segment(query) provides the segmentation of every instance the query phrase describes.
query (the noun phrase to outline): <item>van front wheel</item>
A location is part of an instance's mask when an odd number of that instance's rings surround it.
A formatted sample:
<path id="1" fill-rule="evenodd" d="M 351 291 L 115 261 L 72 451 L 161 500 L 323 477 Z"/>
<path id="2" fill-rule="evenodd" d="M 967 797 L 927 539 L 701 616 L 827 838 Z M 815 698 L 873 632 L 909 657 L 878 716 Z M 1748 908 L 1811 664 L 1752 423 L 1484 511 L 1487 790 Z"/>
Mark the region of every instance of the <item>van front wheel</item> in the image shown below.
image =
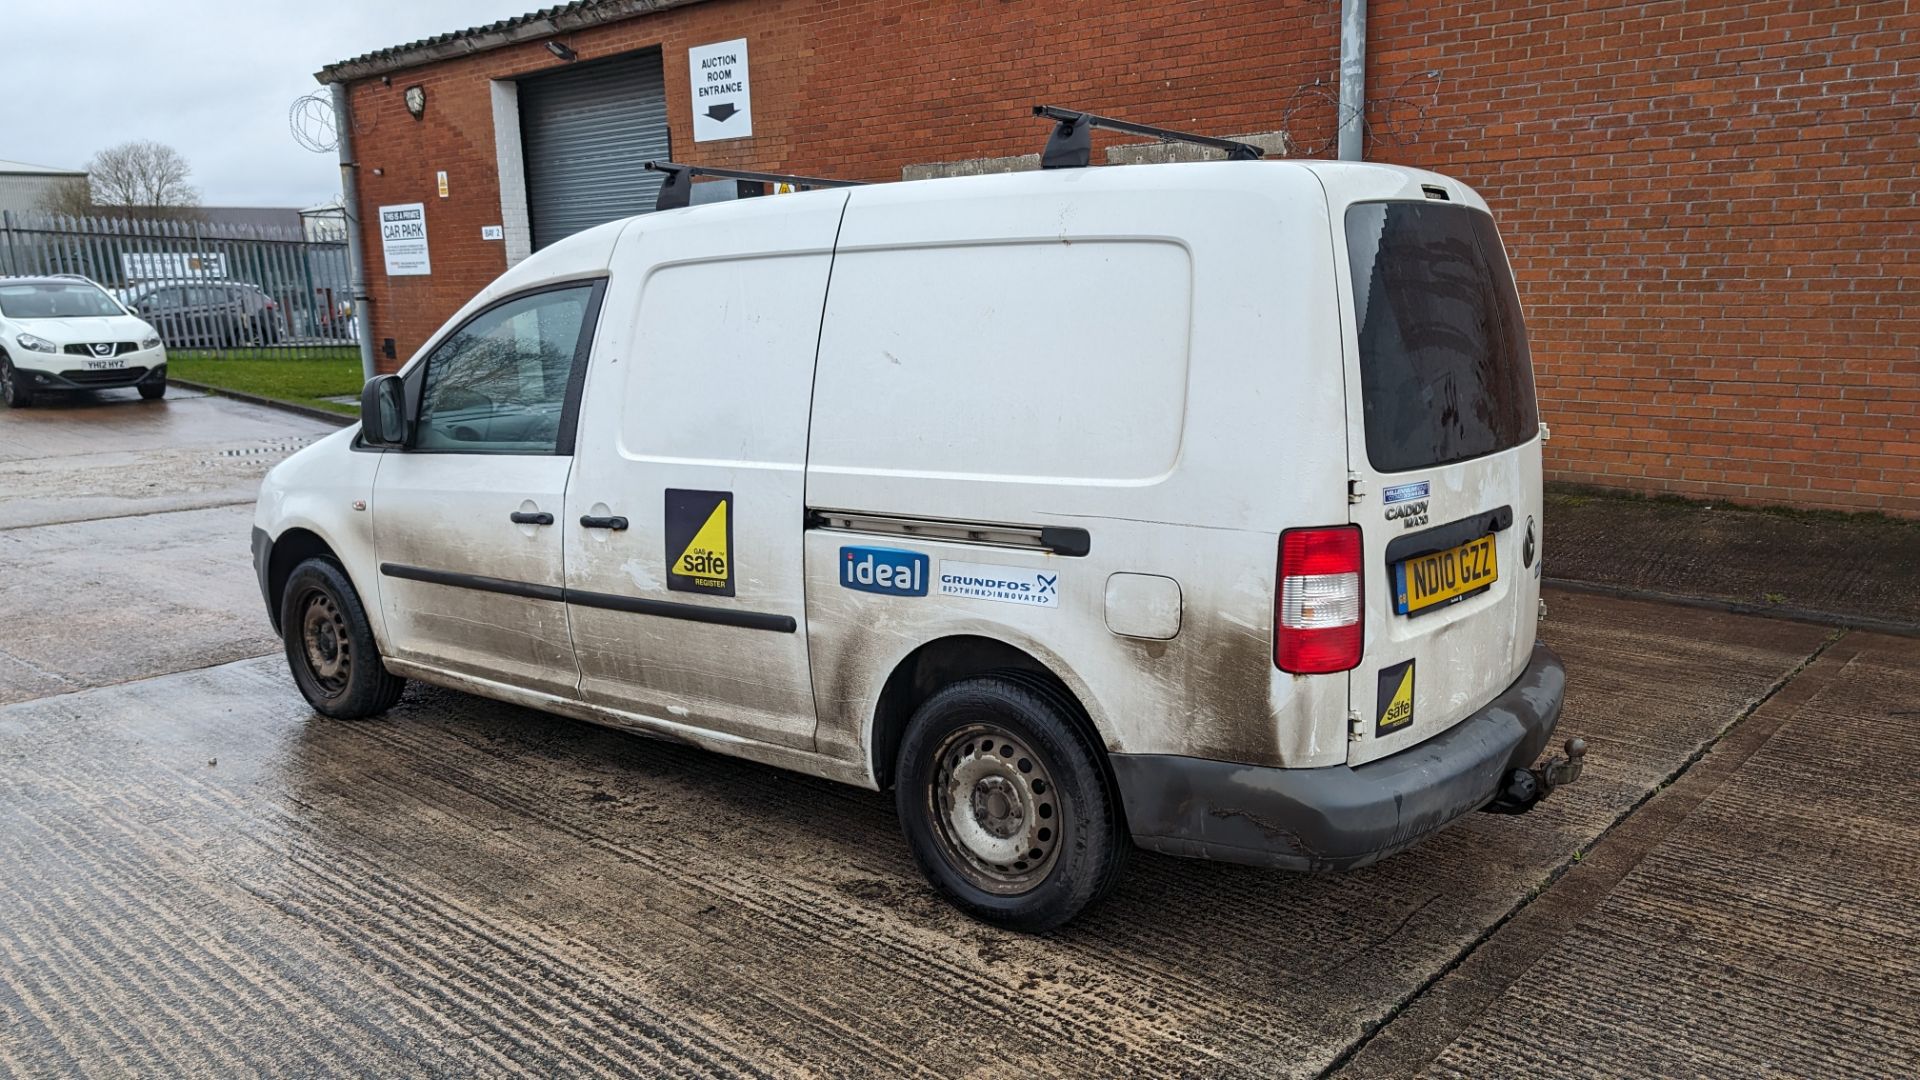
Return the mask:
<path id="1" fill-rule="evenodd" d="M 1071 706 L 1051 686 L 1016 675 L 970 678 L 940 689 L 915 712 L 903 739 L 896 770 L 896 805 L 912 852 L 927 876 L 957 907 L 982 920 L 1020 931 L 1042 932 L 1063 925 L 1105 894 L 1117 879 L 1130 849 L 1114 792 L 1093 743 L 1067 711 Z"/>
<path id="2" fill-rule="evenodd" d="M 286 655 L 297 686 L 315 711 L 335 719 L 359 719 L 384 712 L 398 700 L 406 681 L 385 670 L 364 609 L 353 586 L 339 566 L 327 558 L 310 558 L 299 564 L 290 575 L 282 595 L 281 625 Z"/>

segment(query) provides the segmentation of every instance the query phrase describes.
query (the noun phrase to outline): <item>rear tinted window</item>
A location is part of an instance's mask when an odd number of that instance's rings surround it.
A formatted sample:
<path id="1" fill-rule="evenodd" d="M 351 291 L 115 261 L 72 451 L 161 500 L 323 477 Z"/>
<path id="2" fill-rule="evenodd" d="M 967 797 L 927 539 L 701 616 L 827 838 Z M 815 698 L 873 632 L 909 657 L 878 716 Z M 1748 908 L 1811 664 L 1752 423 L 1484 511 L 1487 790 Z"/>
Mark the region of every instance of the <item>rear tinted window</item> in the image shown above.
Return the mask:
<path id="1" fill-rule="evenodd" d="M 1399 472 L 1460 461 L 1513 448 L 1534 436 L 1538 427 L 1531 363 L 1515 288 L 1490 216 L 1464 206 L 1394 201 L 1352 205 L 1345 214 L 1355 300 L 1368 457 L 1376 471 Z"/>

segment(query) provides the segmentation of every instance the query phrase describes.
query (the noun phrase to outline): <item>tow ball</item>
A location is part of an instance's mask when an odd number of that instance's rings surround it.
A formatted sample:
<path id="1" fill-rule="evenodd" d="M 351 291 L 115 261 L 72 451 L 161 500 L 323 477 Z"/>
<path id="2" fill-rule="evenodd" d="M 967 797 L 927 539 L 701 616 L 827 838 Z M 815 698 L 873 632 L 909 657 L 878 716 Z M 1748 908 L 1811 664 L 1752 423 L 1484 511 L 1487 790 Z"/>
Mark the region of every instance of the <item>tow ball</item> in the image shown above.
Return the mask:
<path id="1" fill-rule="evenodd" d="M 1557 754 L 1533 769 L 1513 769 L 1508 771 L 1494 799 L 1482 809 L 1488 812 L 1507 814 L 1525 813 L 1557 788 L 1575 781 L 1581 776 L 1587 747 L 1583 739 L 1574 737 L 1564 743 L 1565 757 Z"/>

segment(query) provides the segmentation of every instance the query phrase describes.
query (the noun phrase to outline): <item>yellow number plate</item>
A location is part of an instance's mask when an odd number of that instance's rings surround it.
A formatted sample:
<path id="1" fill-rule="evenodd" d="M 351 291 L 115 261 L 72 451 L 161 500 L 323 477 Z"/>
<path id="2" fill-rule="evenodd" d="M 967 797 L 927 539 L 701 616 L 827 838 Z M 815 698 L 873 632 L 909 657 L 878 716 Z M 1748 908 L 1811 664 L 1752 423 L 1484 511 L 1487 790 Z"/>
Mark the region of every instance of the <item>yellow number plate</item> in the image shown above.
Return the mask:
<path id="1" fill-rule="evenodd" d="M 1498 579 L 1494 535 L 1490 534 L 1455 548 L 1403 561 L 1394 567 L 1396 601 L 1395 610 L 1401 614 L 1411 614 L 1459 599 L 1488 587 Z"/>

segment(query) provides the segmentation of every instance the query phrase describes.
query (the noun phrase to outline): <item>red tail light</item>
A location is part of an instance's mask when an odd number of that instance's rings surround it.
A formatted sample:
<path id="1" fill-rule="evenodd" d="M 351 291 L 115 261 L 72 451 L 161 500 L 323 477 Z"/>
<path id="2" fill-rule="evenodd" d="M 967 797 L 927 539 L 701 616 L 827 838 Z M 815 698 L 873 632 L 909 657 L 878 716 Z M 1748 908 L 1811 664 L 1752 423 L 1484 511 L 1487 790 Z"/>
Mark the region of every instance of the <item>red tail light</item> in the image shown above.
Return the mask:
<path id="1" fill-rule="evenodd" d="M 1352 669 L 1360 663 L 1363 646 L 1362 544 L 1360 528 L 1349 526 L 1287 530 L 1281 534 L 1278 597 L 1275 622 L 1275 662 L 1280 669 L 1297 674 L 1335 673 Z"/>

